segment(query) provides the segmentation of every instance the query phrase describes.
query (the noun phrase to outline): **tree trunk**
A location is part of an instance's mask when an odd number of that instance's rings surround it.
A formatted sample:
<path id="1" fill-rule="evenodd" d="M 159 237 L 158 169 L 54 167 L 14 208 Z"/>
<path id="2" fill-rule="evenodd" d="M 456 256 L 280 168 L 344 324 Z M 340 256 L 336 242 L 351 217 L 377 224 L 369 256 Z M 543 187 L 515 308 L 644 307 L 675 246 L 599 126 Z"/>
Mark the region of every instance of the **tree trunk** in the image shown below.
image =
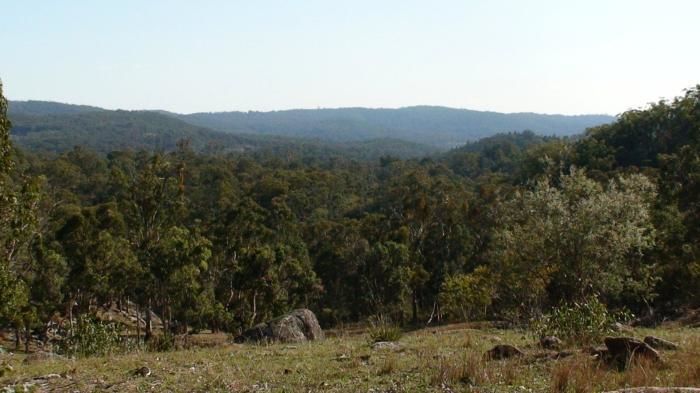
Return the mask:
<path id="1" fill-rule="evenodd" d="M 73 296 L 69 296 L 67 308 L 67 314 L 69 322 L 69 328 L 72 335 L 74 325 L 73 324 L 73 305 L 75 302 Z"/>
<path id="2" fill-rule="evenodd" d="M 31 330 L 28 324 L 25 328 L 25 353 L 29 353 L 29 349 L 31 338 Z"/>
<path id="3" fill-rule="evenodd" d="M 418 323 L 418 315 L 417 317 L 418 309 L 418 302 L 416 290 L 412 290 L 412 323 L 415 325 L 419 324 Z"/>
<path id="4" fill-rule="evenodd" d="M 151 299 L 149 298 L 148 300 L 146 312 L 145 323 L 145 332 L 144 339 L 145 341 L 149 341 L 152 336 L 152 329 L 151 308 Z"/>
<path id="5" fill-rule="evenodd" d="M 137 343 L 137 347 L 140 348 L 141 346 L 141 338 L 140 319 L 141 321 L 140 308 L 137 302 L 136 307 L 136 323 Z"/>
<path id="6" fill-rule="evenodd" d="M 252 299 L 252 314 L 250 322 L 248 326 L 254 326 L 255 320 L 257 316 L 257 315 L 256 309 L 257 311 L 256 302 L 257 291 L 254 291 Z"/>
<path id="7" fill-rule="evenodd" d="M 21 331 L 19 326 L 17 325 L 16 324 L 15 331 L 15 351 L 18 352 L 20 348 L 21 344 Z"/>

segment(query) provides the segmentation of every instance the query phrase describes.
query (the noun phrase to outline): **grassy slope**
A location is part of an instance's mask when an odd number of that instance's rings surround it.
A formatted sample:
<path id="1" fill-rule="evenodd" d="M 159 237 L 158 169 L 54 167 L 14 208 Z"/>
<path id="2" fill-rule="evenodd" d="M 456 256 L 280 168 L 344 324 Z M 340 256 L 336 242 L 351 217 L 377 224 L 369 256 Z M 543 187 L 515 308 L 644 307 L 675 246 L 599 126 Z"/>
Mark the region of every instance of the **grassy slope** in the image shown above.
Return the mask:
<path id="1" fill-rule="evenodd" d="M 663 352 L 664 366 L 638 365 L 625 372 L 617 372 L 596 364 L 582 354 L 561 360 L 535 361 L 510 360 L 486 362 L 482 360 L 482 353 L 497 343 L 514 343 L 529 352 L 537 352 L 530 337 L 525 332 L 497 330 L 475 330 L 459 327 L 420 330 L 404 336 L 400 342 L 403 349 L 398 352 L 370 349 L 365 335 L 333 337 L 322 342 L 300 345 L 277 344 L 265 346 L 228 344 L 211 348 L 185 350 L 163 353 L 135 353 L 110 357 L 22 363 L 23 355 L 1 355 L 14 367 L 14 371 L 0 379 L 0 386 L 23 382 L 35 377 L 53 373 L 69 375 L 48 380 L 43 389 L 61 391 L 230 391 L 253 392 L 277 391 L 294 392 L 322 391 L 327 392 L 461 392 L 547 392 L 558 391 L 597 392 L 614 388 L 637 386 L 700 386 L 700 336 L 697 329 L 671 329 L 637 332 L 637 337 L 650 333 L 679 342 L 684 348 L 679 352 Z M 150 367 L 153 375 L 146 377 L 133 376 L 130 371 L 142 366 Z M 576 385 L 577 390 L 567 390 L 558 388 L 568 383 L 569 389 Z"/>

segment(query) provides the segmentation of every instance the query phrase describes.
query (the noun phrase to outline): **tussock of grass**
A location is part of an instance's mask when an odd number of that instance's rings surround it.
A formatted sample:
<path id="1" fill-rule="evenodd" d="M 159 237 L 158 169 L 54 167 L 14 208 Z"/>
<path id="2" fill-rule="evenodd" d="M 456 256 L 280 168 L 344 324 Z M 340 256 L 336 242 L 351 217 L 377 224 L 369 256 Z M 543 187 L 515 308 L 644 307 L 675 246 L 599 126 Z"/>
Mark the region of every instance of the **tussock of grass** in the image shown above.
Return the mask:
<path id="1" fill-rule="evenodd" d="M 380 316 L 370 319 L 370 325 L 367 332 L 371 342 L 375 343 L 385 341 L 398 341 L 402 337 L 403 333 L 400 327 L 394 324 L 388 319 L 385 317 Z"/>

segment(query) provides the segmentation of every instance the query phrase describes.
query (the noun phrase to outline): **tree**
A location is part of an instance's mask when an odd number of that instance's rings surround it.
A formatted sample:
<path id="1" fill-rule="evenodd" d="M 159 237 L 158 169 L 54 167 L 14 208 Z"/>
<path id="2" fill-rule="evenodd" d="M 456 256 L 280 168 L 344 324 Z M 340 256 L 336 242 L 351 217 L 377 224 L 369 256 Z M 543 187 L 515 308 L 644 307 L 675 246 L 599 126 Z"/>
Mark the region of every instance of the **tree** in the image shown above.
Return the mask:
<path id="1" fill-rule="evenodd" d="M 2 83 L 0 80 L 0 240 L 2 248 L 0 250 L 0 319 L 5 320 L 14 318 L 19 310 L 27 301 L 27 289 L 15 271 L 13 265 L 19 244 L 14 236 L 18 227 L 20 218 L 17 213 L 18 202 L 13 191 L 9 176 L 13 167 L 12 152 L 12 146 L 10 140 L 10 132 L 11 124 L 7 116 L 7 102 L 2 93 Z"/>
<path id="2" fill-rule="evenodd" d="M 29 247 L 35 235 L 37 226 L 37 210 L 39 203 L 39 189 L 37 181 L 14 173 L 13 149 L 10 140 L 10 132 L 11 124 L 7 116 L 7 102 L 3 95 L 2 88 L 2 82 L 0 82 L 0 321 L 13 323 L 16 327 L 17 347 L 20 343 L 20 327 L 25 327 L 27 336 L 29 335 L 28 325 L 34 318 L 34 310 L 29 304 L 29 290 L 23 274 L 30 271 L 30 251 Z"/>
<path id="3" fill-rule="evenodd" d="M 501 225 L 495 234 L 492 250 L 492 271 L 500 276 L 499 295 L 508 306 L 518 308 L 527 313 L 539 310 L 551 300 L 578 301 L 596 293 L 609 298 L 619 295 L 628 283 L 640 278 L 633 276 L 643 255 L 654 243 L 654 230 L 651 220 L 650 207 L 656 192 L 654 185 L 643 175 L 623 176 L 603 186 L 587 177 L 583 170 L 572 168 L 570 174 L 561 176 L 559 186 L 552 185 L 550 178 L 546 177 L 537 182 L 532 189 L 518 193 L 499 210 Z"/>
<path id="4" fill-rule="evenodd" d="M 152 336 L 151 316 L 155 298 L 159 293 L 154 276 L 159 268 L 156 257 L 168 230 L 179 223 L 184 202 L 178 180 L 169 161 L 157 154 L 152 156 L 141 157 L 141 168 L 115 168 L 113 175 L 118 198 L 128 227 L 128 238 L 142 274 L 140 278 L 131 284 L 136 288 L 139 303 L 144 306 L 146 323 L 145 334 L 146 340 Z"/>
<path id="5" fill-rule="evenodd" d="M 443 310 L 454 318 L 458 317 L 465 321 L 474 318 L 482 318 L 486 316 L 487 309 L 491 305 L 495 291 L 491 272 L 484 266 L 480 266 L 472 272 L 468 274 L 459 274 L 447 277 L 443 283 L 440 293 L 440 299 Z"/>
<path id="6" fill-rule="evenodd" d="M 72 312 L 73 306 L 77 301 L 79 311 L 86 311 L 93 302 L 104 304 L 122 300 L 126 297 L 135 295 L 134 281 L 138 279 L 141 272 L 132 249 L 126 237 L 127 230 L 123 217 L 114 203 L 107 203 L 81 209 L 66 216 L 63 224 L 56 233 L 56 239 L 62 246 L 69 270 L 66 291 L 69 316 Z"/>
<path id="7" fill-rule="evenodd" d="M 318 293 L 320 286 L 309 257 L 308 250 L 299 233 L 299 229 L 291 211 L 285 201 L 284 186 L 264 178 L 255 190 L 237 204 L 226 210 L 223 216 L 219 218 L 215 231 L 215 268 L 219 273 L 218 293 L 221 303 L 234 314 L 239 326 L 244 328 L 298 306 L 307 306 Z"/>

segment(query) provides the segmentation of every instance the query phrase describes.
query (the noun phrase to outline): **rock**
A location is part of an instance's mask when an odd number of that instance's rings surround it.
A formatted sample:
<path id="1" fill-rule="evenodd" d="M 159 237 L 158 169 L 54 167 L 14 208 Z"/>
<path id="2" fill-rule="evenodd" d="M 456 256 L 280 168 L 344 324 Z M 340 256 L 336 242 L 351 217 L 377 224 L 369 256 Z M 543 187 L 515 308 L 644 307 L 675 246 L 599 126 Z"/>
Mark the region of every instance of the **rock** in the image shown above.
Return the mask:
<path id="1" fill-rule="evenodd" d="M 659 338 L 652 336 L 648 336 L 644 338 L 644 342 L 651 347 L 657 350 L 675 350 L 679 349 L 678 344 Z"/>
<path id="2" fill-rule="evenodd" d="M 539 343 L 542 348 L 547 349 L 551 349 L 556 350 L 560 349 L 563 344 L 563 343 L 560 339 L 555 336 L 546 336 L 541 338 Z"/>
<path id="3" fill-rule="evenodd" d="M 30 363 L 34 362 L 41 361 L 65 360 L 66 358 L 60 355 L 54 353 L 52 352 L 38 351 L 28 355 L 24 360 L 25 363 Z"/>
<path id="4" fill-rule="evenodd" d="M 605 337 L 604 342 L 608 350 L 608 354 L 611 361 L 616 362 L 619 367 L 622 368 L 626 367 L 632 359 L 638 357 L 647 359 L 656 362 L 660 361 L 661 359 L 657 351 L 642 341 L 629 337 Z"/>
<path id="5" fill-rule="evenodd" d="M 622 324 L 622 323 L 617 322 L 613 324 L 612 328 L 615 332 L 631 334 L 634 334 L 634 330 L 631 326 Z"/>
<path id="6" fill-rule="evenodd" d="M 273 341 L 289 343 L 294 343 L 324 339 L 324 335 L 316 317 L 313 312 L 307 309 L 297 309 L 285 315 L 265 323 L 261 323 L 246 331 L 241 335 L 235 338 L 235 342 L 241 343 L 248 341 Z"/>
<path id="7" fill-rule="evenodd" d="M 607 348 L 608 347 L 603 346 L 601 347 L 589 347 L 582 350 L 582 352 L 586 353 L 594 357 L 595 359 L 600 360 L 608 360 L 609 358 L 609 352 Z"/>
<path id="8" fill-rule="evenodd" d="M 496 360 L 505 359 L 513 357 L 520 357 L 525 355 L 521 350 L 514 346 L 507 344 L 501 344 L 495 346 L 490 350 L 485 353 L 484 358 L 491 360 Z"/>
<path id="9" fill-rule="evenodd" d="M 557 351 L 559 352 L 555 352 L 550 355 L 550 358 L 556 360 L 561 359 L 575 355 L 573 351 Z"/>
<path id="10" fill-rule="evenodd" d="M 399 343 L 388 341 L 380 341 L 372 344 L 372 349 L 377 350 L 390 350 L 397 351 L 401 349 L 401 347 Z"/>
<path id="11" fill-rule="evenodd" d="M 352 358 L 349 355 L 345 354 L 341 354 L 334 359 L 337 361 L 348 361 Z"/>
<path id="12" fill-rule="evenodd" d="M 143 366 L 132 371 L 133 376 L 147 377 L 151 375 L 151 371 L 149 367 Z"/>
<path id="13" fill-rule="evenodd" d="M 572 356 L 575 354 L 571 351 L 550 351 L 548 352 L 537 353 L 531 356 L 536 360 L 544 361 L 549 360 L 557 360 Z"/>

